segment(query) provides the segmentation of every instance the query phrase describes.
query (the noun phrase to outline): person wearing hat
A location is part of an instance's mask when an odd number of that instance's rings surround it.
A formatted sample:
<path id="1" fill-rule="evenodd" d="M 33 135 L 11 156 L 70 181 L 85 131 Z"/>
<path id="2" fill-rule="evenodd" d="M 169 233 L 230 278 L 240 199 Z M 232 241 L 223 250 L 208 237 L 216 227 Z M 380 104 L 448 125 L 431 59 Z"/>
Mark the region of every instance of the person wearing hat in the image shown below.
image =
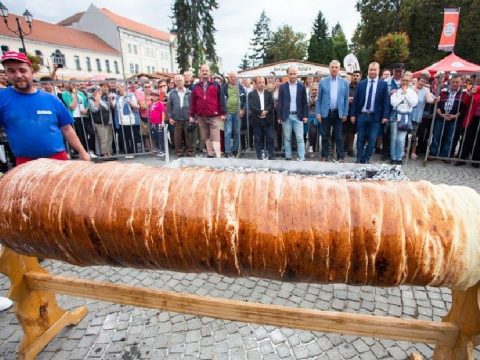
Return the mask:
<path id="1" fill-rule="evenodd" d="M 12 86 L 0 92 L 0 125 L 5 128 L 12 150 L 16 158 L 17 165 L 39 158 L 49 158 L 63 160 L 69 159 L 64 143 L 64 139 L 77 151 L 81 160 L 90 160 L 90 155 L 86 152 L 72 126 L 73 118 L 69 112 L 56 96 L 35 88 L 33 82 L 33 73 L 32 64 L 25 54 L 17 52 L 10 51 L 4 53 L 0 61 L 4 68 L 8 79 Z"/>

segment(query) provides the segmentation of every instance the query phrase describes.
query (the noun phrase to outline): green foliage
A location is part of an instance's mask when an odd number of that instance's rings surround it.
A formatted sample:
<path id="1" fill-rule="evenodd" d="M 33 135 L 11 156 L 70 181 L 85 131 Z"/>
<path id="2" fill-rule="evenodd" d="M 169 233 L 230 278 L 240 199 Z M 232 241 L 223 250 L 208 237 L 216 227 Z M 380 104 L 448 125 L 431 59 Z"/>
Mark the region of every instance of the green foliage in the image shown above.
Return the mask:
<path id="1" fill-rule="evenodd" d="M 348 53 L 348 45 L 346 37 L 340 24 L 338 23 L 332 28 L 332 36 L 331 40 L 332 44 L 332 59 L 336 59 L 342 62 L 345 57 Z"/>
<path id="2" fill-rule="evenodd" d="M 256 66 L 263 65 L 269 62 L 268 55 L 267 51 L 272 39 L 272 34 L 270 30 L 270 18 L 266 15 L 265 10 L 263 10 L 258 21 L 254 26 L 253 35 L 252 39 L 250 40 L 251 52 L 249 58 L 252 66 Z"/>
<path id="3" fill-rule="evenodd" d="M 312 27 L 312 34 L 309 41 L 308 48 L 308 60 L 314 62 L 318 63 L 327 64 L 332 60 L 333 56 L 333 47 L 332 40 L 329 34 L 328 24 L 321 11 L 319 11 L 315 20 Z"/>
<path id="4" fill-rule="evenodd" d="M 175 0 L 172 9 L 173 14 L 172 17 L 177 34 L 177 62 L 181 71 L 185 71 L 192 67 L 196 70 L 205 62 L 209 62 L 214 69 L 216 66 L 217 58 L 215 48 L 215 41 L 214 34 L 216 30 L 211 12 L 219 7 L 216 0 Z"/>
<path id="5" fill-rule="evenodd" d="M 408 59 L 409 55 L 409 39 L 407 33 L 390 33 L 384 36 L 383 36 L 377 40 L 376 46 L 376 50 L 374 54 L 374 60 L 380 64 L 382 68 L 391 67 L 394 63 L 399 62 L 404 62 Z"/>
<path id="6" fill-rule="evenodd" d="M 242 59 L 241 64 L 240 63 L 239 67 L 241 70 L 245 70 L 249 68 L 250 67 L 250 63 L 249 58 L 247 52 Z"/>
<path id="7" fill-rule="evenodd" d="M 37 56 L 30 53 L 27 53 L 27 56 L 30 61 L 32 64 L 33 73 L 35 73 L 39 71 L 40 69 L 40 60 Z"/>
<path id="8" fill-rule="evenodd" d="M 358 56 L 360 50 L 367 55 L 366 64 L 374 59 L 375 51 L 375 45 L 380 37 L 394 31 L 394 25 L 398 7 L 398 31 L 406 33 L 410 40 L 410 55 L 406 61 L 408 67 L 413 70 L 417 70 L 432 64 L 448 54 L 437 49 L 443 25 L 443 9 L 450 7 L 461 7 L 460 20 L 455 49 L 456 54 L 475 63 L 480 63 L 480 54 L 478 25 L 480 21 L 480 1 L 464 0 L 453 1 L 449 0 L 397 0 L 357 0 L 357 9 L 360 13 L 361 20 L 352 39 L 353 47 Z M 365 65 L 359 59 L 363 70 Z"/>
<path id="9" fill-rule="evenodd" d="M 284 25 L 280 27 L 273 33 L 272 40 L 267 49 L 267 58 L 272 62 L 276 62 L 291 59 L 303 60 L 306 56 L 307 52 L 307 44 L 305 40 L 305 34 L 301 32 L 295 32 L 291 26 L 287 25 Z"/>

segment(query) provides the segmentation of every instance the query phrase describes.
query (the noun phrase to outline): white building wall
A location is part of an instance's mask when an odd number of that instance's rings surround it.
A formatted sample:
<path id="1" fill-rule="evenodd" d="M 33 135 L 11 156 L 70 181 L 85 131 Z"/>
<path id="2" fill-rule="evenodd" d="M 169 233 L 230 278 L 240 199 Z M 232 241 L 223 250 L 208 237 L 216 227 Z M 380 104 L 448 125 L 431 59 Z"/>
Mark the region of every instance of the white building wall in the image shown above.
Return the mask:
<path id="1" fill-rule="evenodd" d="M 44 64 L 37 75 L 39 77 L 48 75 L 51 71 L 53 64 L 53 60 L 51 56 L 58 49 L 65 57 L 65 67 L 57 70 L 57 75 L 59 79 L 69 79 L 73 77 L 82 79 L 92 77 L 98 75 L 102 75 L 113 78 L 123 78 L 122 69 L 122 59 L 120 55 L 101 53 L 84 49 L 74 48 L 28 40 L 28 38 L 25 38 L 25 45 L 28 53 L 33 54 L 38 50 L 43 54 Z M 9 50 L 16 51 L 21 47 L 20 39 L 15 38 L 0 36 L 0 46 L 8 46 Z M 90 58 L 92 67 L 90 72 L 88 71 L 86 63 L 87 56 Z M 75 61 L 75 56 L 78 56 L 80 61 L 80 70 L 78 70 Z M 99 59 L 101 64 L 101 71 L 97 71 L 96 59 Z M 110 72 L 107 71 L 106 64 L 107 59 L 110 64 Z M 117 62 L 119 72 L 116 74 L 114 62 Z"/>
<path id="2" fill-rule="evenodd" d="M 160 40 L 139 34 L 133 32 L 125 29 L 119 29 L 120 34 L 120 38 L 126 77 L 132 76 L 136 73 L 171 72 L 176 72 L 178 68 L 174 57 L 172 65 L 170 47 L 170 42 Z"/>
<path id="3" fill-rule="evenodd" d="M 102 11 L 94 5 L 92 3 L 87 10 L 83 15 L 78 22 L 74 24 L 74 28 L 79 30 L 96 34 L 97 36 L 108 44 L 115 49 L 120 52 L 121 48 L 119 35 L 118 33 L 117 26 L 112 20 L 102 13 Z"/>

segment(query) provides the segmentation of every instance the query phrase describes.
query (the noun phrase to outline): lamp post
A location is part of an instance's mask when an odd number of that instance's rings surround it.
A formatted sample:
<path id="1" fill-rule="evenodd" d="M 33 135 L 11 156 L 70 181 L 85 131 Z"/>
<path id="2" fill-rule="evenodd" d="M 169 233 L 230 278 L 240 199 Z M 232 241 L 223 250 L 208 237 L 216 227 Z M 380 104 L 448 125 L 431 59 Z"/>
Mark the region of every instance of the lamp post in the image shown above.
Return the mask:
<path id="1" fill-rule="evenodd" d="M 8 24 L 8 17 L 9 13 L 8 10 L 4 4 L 0 2 L 0 14 L 3 18 L 6 26 L 8 30 L 19 36 L 20 40 L 21 40 L 23 52 L 26 53 L 26 49 L 24 41 L 24 36 L 30 35 L 32 31 L 32 25 L 33 17 L 31 13 L 26 9 L 23 15 L 25 20 L 29 27 L 29 31 L 27 32 L 21 27 L 20 20 L 17 16 L 16 18 L 17 30 L 11 29 Z"/>

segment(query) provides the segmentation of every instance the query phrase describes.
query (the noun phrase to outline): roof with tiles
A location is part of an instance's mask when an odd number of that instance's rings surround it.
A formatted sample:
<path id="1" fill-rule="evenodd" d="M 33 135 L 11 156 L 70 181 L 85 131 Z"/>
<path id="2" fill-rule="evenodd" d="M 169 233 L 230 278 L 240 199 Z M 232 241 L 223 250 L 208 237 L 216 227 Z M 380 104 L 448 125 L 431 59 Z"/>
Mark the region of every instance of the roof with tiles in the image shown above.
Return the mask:
<path id="1" fill-rule="evenodd" d="M 69 47 L 73 48 L 84 49 L 106 54 L 119 55 L 119 52 L 110 46 L 94 34 L 55 24 L 48 23 L 38 20 L 33 20 L 32 25 L 32 33 L 24 38 L 28 40 Z M 11 13 L 8 17 L 8 24 L 11 29 L 16 29 L 16 17 L 18 17 L 23 29 L 28 29 L 28 25 L 23 17 Z M 0 36 L 17 37 L 8 29 L 3 21 L 0 24 Z"/>
<path id="2" fill-rule="evenodd" d="M 66 26 L 70 26 L 78 22 L 85 12 L 79 12 L 57 23 L 57 25 Z"/>
<path id="3" fill-rule="evenodd" d="M 109 18 L 120 27 L 134 32 L 149 36 L 156 39 L 168 42 L 171 35 L 168 32 L 162 31 L 147 25 L 137 22 L 114 13 L 104 7 L 100 10 Z"/>

